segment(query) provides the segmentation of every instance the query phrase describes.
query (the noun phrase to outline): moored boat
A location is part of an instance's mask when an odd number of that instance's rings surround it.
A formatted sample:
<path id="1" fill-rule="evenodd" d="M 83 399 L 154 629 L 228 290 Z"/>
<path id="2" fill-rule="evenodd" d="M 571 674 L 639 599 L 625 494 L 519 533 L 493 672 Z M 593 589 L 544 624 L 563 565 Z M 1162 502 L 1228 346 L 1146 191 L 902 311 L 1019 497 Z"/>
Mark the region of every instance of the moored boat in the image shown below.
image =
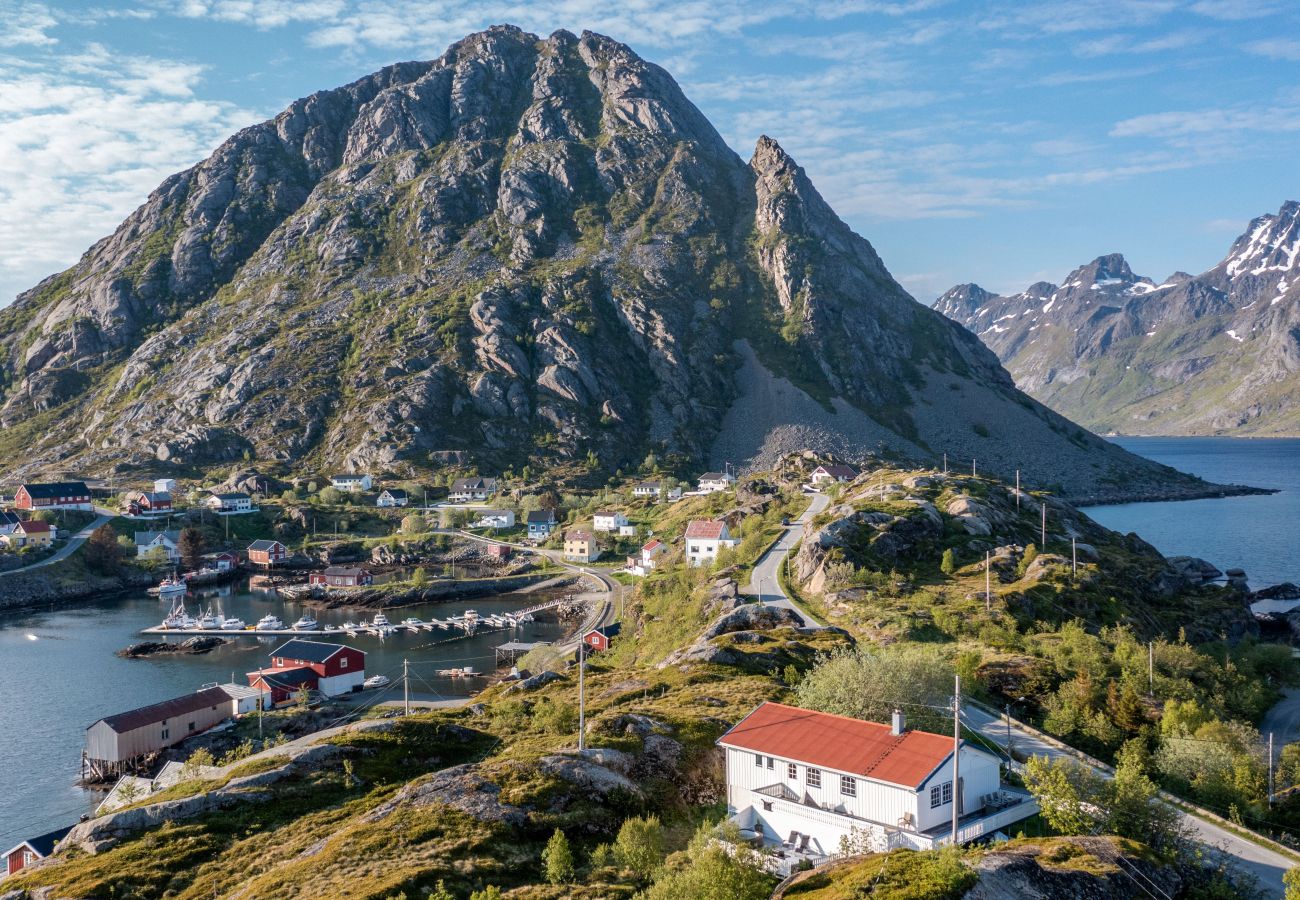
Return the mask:
<path id="1" fill-rule="evenodd" d="M 293 630 L 300 631 L 305 631 L 316 630 L 318 626 L 318 622 L 309 614 L 305 614 L 292 625 Z"/>
<path id="2" fill-rule="evenodd" d="M 256 626 L 256 630 L 261 631 L 277 631 L 286 630 L 283 622 L 276 616 L 272 614 L 268 614 L 258 621 Z"/>
<path id="3" fill-rule="evenodd" d="M 367 689 L 373 689 L 383 687 L 390 684 L 391 680 L 388 676 L 382 675 L 375 675 L 364 680 L 363 687 Z"/>

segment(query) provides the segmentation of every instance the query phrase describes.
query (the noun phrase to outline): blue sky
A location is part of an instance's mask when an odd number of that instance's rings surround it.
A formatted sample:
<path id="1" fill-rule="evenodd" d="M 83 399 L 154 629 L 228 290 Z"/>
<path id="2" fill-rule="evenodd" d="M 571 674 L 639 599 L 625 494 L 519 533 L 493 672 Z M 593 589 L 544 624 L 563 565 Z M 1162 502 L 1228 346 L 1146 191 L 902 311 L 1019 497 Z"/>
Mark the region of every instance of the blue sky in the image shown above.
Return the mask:
<path id="1" fill-rule="evenodd" d="M 106 234 L 168 174 L 199 161 L 236 128 L 270 117 L 296 97 L 342 84 L 393 61 L 436 57 L 455 39 L 491 24 L 508 21 L 543 35 L 558 28 L 603 31 L 668 69 L 745 159 L 760 134 L 771 134 L 803 165 L 836 211 L 875 245 L 894 274 L 924 303 L 963 280 L 1008 293 L 1039 279 L 1053 280 L 1103 252 L 1125 252 L 1136 272 L 1160 279 L 1174 270 L 1201 271 L 1216 263 L 1249 219 L 1300 197 L 1300 4 L 1284 0 L 1054 0 L 1039 3 L 887 0 L 755 3 L 750 0 L 292 0 L 143 0 L 102 4 L 0 0 L 0 303 L 76 260 L 91 242 Z"/>

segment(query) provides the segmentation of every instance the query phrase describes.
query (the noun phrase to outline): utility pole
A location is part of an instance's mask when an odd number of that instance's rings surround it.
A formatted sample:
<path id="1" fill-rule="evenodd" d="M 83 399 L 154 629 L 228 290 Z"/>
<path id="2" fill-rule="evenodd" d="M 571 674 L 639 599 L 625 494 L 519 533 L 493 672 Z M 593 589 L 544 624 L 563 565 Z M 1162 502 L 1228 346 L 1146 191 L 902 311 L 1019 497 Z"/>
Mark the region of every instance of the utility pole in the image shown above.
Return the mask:
<path id="1" fill-rule="evenodd" d="M 972 458 L 972 477 L 976 477 L 976 462 L 975 458 Z"/>
<path id="2" fill-rule="evenodd" d="M 1045 500 L 1041 502 L 1042 522 L 1041 527 L 1040 550 L 1046 550 L 1046 521 L 1047 513 Z"/>
<path id="3" fill-rule="evenodd" d="M 991 611 L 991 554 L 986 550 L 986 611 Z"/>
<path id="4" fill-rule="evenodd" d="M 586 646 L 585 640 L 579 643 L 579 721 L 578 750 L 582 753 L 585 749 L 585 680 L 584 682 Z"/>
<path id="5" fill-rule="evenodd" d="M 1012 755 L 1012 736 L 1010 714 L 1011 703 L 1009 701 L 1005 706 L 1006 728 L 1006 748 L 1008 757 L 1010 764 L 1014 764 L 1014 758 Z"/>
<path id="6" fill-rule="evenodd" d="M 409 678 L 409 662 L 404 658 L 403 663 L 404 708 L 404 715 L 410 716 Z"/>
<path id="7" fill-rule="evenodd" d="M 1153 698 L 1154 694 L 1154 670 L 1153 641 L 1148 641 L 1149 683 L 1149 693 Z"/>
<path id="8" fill-rule="evenodd" d="M 943 473 L 946 477 L 948 473 L 948 463 L 946 451 L 943 455 Z"/>
<path id="9" fill-rule="evenodd" d="M 1072 576 L 1077 577 L 1077 538 L 1073 537 L 1071 538 L 1072 544 Z"/>
<path id="10" fill-rule="evenodd" d="M 958 830 L 961 786 L 959 761 L 960 751 L 960 675 L 954 675 L 955 691 L 953 701 L 953 783 L 952 811 L 951 830 L 951 842 L 953 847 L 958 846 Z"/>
<path id="11" fill-rule="evenodd" d="M 1274 754 L 1273 750 L 1274 744 L 1274 734 L 1270 731 L 1268 746 L 1268 804 L 1271 809 L 1273 804 L 1274 790 Z"/>
<path id="12" fill-rule="evenodd" d="M 1020 470 L 1016 469 L 1016 493 L 1015 495 L 1017 511 L 1019 511 L 1021 506 L 1020 499 L 1021 490 L 1020 479 Z"/>

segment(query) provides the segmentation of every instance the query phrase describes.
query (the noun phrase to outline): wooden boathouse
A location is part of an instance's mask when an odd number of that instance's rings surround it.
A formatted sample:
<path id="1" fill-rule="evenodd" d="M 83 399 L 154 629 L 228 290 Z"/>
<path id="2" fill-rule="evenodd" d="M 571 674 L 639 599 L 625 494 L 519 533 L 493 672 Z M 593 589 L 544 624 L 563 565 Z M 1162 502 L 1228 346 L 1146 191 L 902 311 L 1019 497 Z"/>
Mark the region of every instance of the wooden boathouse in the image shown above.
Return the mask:
<path id="1" fill-rule="evenodd" d="M 90 782 L 119 776 L 134 769 L 151 756 L 232 717 L 234 706 L 230 695 L 220 688 L 212 687 L 179 697 L 100 719 L 87 728 L 86 745 L 82 759 L 82 777 Z"/>

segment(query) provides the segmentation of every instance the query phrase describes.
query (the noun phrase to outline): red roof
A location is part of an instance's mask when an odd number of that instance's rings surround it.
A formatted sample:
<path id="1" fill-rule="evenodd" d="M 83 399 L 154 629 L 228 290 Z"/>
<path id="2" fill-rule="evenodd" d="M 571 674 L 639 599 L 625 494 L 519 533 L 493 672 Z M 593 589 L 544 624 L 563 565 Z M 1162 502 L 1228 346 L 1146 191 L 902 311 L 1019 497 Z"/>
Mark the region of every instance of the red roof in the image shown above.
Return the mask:
<path id="1" fill-rule="evenodd" d="M 725 526 L 723 522 L 707 520 L 692 520 L 688 525 L 686 532 L 686 538 L 707 539 L 721 539 Z"/>
<path id="2" fill-rule="evenodd" d="M 642 550 L 647 552 L 652 551 L 662 546 L 662 542 L 657 539 L 652 539 L 643 546 Z"/>
<path id="3" fill-rule="evenodd" d="M 43 533 L 51 531 L 50 524 L 42 520 L 25 520 L 18 524 L 23 532 L 27 534 Z"/>
<path id="4" fill-rule="evenodd" d="M 852 467 L 845 465 L 825 465 L 819 467 L 817 471 L 823 472 L 833 477 L 850 479 L 856 478 L 857 473 Z"/>
<path id="5" fill-rule="evenodd" d="M 808 710 L 766 701 L 719 739 L 721 745 L 754 751 L 915 789 L 952 754 L 953 738 L 926 732 L 909 730 L 898 736 L 892 735 L 890 726 L 837 715 Z"/>

